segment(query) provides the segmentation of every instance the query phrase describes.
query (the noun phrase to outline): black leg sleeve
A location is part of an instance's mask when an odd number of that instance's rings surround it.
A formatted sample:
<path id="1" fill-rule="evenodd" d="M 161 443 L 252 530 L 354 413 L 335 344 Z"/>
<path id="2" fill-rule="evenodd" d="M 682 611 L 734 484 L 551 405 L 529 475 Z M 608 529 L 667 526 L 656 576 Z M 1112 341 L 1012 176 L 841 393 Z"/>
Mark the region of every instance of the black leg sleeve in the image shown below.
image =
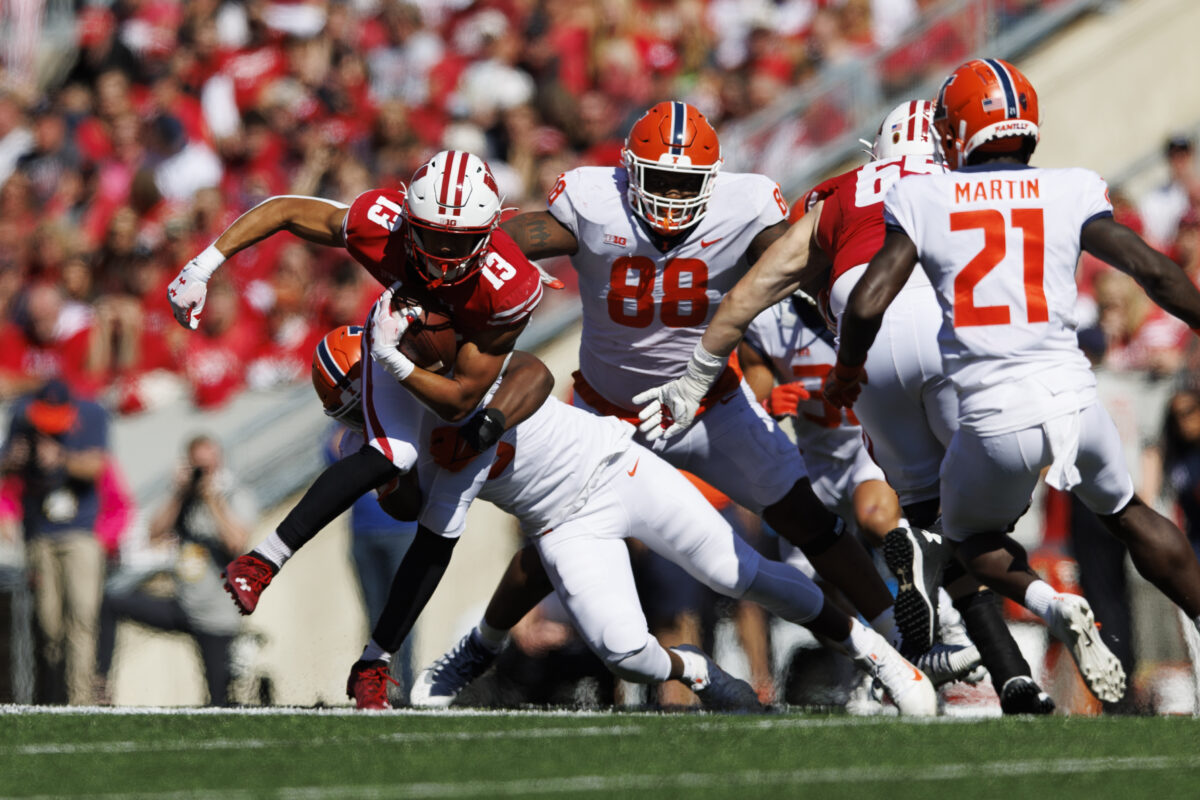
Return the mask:
<path id="1" fill-rule="evenodd" d="M 365 446 L 359 450 L 326 468 L 277 528 L 278 536 L 295 552 L 364 494 L 391 479 L 398 471 L 389 459 L 375 449 Z"/>
<path id="2" fill-rule="evenodd" d="M 420 525 L 413 542 L 404 556 L 393 580 L 386 605 L 375 626 L 372 636 L 376 644 L 392 654 L 398 651 L 441 580 L 449 563 L 457 538 L 445 538 Z"/>

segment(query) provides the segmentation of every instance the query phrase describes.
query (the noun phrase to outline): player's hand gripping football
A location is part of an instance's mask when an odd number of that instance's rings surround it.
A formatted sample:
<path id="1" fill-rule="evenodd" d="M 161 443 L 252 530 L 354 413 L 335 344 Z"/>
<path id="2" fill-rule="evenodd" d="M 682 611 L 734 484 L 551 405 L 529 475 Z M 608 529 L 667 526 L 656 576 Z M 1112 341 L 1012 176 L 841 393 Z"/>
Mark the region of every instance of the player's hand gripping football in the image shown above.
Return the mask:
<path id="1" fill-rule="evenodd" d="M 207 283 L 216 269 L 224 260 L 224 256 L 213 245 L 189 261 L 168 287 L 167 296 L 174 318 L 184 327 L 194 330 L 198 327 L 200 314 L 203 309 L 206 299 Z"/>
<path id="2" fill-rule="evenodd" d="M 851 408 L 861 393 L 862 385 L 868 382 L 864 365 L 853 366 L 845 365 L 839 361 L 833 368 L 827 376 L 823 391 L 825 399 L 832 405 L 839 408 Z"/>
<path id="3" fill-rule="evenodd" d="M 683 376 L 643 392 L 633 398 L 633 403 L 644 406 L 639 413 L 639 430 L 645 434 L 648 441 L 653 441 L 661 437 L 669 438 L 678 434 L 691 425 L 703 399 L 725 367 L 725 361 L 711 355 L 698 342 Z"/>
<path id="4" fill-rule="evenodd" d="M 797 415 L 799 403 L 811 399 L 811 393 L 805 388 L 801 382 L 791 382 L 775 386 L 768 397 L 764 399 L 763 406 L 769 415 L 777 418 Z"/>
<path id="5" fill-rule="evenodd" d="M 398 281 L 383 292 L 372 309 L 370 316 L 370 352 L 372 359 L 381 365 L 398 381 L 403 381 L 415 370 L 415 364 L 400 351 L 398 347 L 400 340 L 413 320 L 420 316 L 421 310 L 418 306 L 408 306 L 398 309 L 393 308 L 393 298 L 396 290 L 400 285 Z"/>

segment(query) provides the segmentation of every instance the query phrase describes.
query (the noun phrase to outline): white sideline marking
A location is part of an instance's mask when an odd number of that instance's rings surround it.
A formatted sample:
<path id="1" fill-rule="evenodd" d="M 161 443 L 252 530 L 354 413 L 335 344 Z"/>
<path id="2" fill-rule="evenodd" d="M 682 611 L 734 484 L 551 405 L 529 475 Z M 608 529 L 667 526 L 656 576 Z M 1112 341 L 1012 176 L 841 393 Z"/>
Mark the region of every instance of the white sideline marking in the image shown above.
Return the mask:
<path id="1" fill-rule="evenodd" d="M 592 775 L 558 778 L 372 785 L 351 785 L 316 787 L 280 787 L 267 795 L 300 800 L 321 800 L 325 798 L 447 798 L 477 796 L 511 796 L 597 792 L 608 793 L 651 789 L 738 788 L 837 783 L 847 785 L 903 780 L 928 782 L 975 778 L 1173 770 L 1200 768 L 1200 756 L 1159 756 L 974 762 L 928 765 L 867 766 L 766 771 L 755 770 L 732 773 L 683 773 L 671 775 Z M 81 795 L 88 798 L 134 798 L 178 800 L 214 795 L 233 800 L 253 800 L 264 795 L 263 791 L 224 790 Z M 41 796 L 34 800 L 51 800 L 51 796 Z"/>

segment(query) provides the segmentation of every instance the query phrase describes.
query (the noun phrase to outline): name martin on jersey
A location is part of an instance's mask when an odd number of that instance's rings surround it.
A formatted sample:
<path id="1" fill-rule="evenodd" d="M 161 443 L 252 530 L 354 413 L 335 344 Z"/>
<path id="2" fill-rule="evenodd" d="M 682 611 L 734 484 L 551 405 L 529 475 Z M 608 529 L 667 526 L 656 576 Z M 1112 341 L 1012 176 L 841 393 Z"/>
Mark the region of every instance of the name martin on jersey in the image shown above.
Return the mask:
<path id="1" fill-rule="evenodd" d="M 986 181 L 954 183 L 954 202 L 958 203 L 997 200 L 1016 200 L 1039 199 L 1038 179 L 991 179 Z"/>

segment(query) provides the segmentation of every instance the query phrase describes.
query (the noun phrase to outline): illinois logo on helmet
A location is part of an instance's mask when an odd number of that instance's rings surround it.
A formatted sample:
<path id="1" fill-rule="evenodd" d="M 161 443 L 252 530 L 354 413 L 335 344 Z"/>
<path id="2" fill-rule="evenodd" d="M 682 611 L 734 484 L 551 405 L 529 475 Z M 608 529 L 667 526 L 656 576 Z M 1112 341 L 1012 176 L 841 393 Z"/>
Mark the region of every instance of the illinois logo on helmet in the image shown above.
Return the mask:
<path id="1" fill-rule="evenodd" d="M 1037 94 L 1029 80 L 1010 63 L 998 59 L 975 59 L 960 66 L 944 81 L 938 93 L 934 115 L 934 123 L 948 166 L 954 170 L 966 164 L 970 155 L 977 150 L 987 152 L 1018 153 L 1026 147 L 1031 153 L 1039 138 L 1039 112 Z"/>
<path id="2" fill-rule="evenodd" d="M 622 155 L 628 175 L 628 200 L 633 211 L 656 231 L 665 235 L 673 235 L 696 224 L 703 218 L 723 160 L 717 135 L 711 124 L 694 106 L 678 101 L 659 103 L 647 111 L 630 129 Z"/>
<path id="3" fill-rule="evenodd" d="M 875 160 L 884 160 L 906 156 L 936 156 L 937 148 L 934 139 L 933 123 L 934 103 L 922 100 L 911 100 L 898 105 L 884 117 L 871 148 L 871 154 Z"/>
<path id="4" fill-rule="evenodd" d="M 311 373 L 314 388 L 322 403 L 326 415 L 358 430 L 365 428 L 361 407 L 361 352 L 363 328 L 358 326 L 342 326 L 327 333 L 317 345 L 314 352 Z"/>
<path id="5" fill-rule="evenodd" d="M 405 245 L 409 256 L 431 287 L 461 281 L 479 268 L 492 233 L 500 222 L 502 202 L 495 179 L 486 163 L 479 157 L 467 152 L 450 150 L 438 153 L 415 171 L 406 193 Z"/>

